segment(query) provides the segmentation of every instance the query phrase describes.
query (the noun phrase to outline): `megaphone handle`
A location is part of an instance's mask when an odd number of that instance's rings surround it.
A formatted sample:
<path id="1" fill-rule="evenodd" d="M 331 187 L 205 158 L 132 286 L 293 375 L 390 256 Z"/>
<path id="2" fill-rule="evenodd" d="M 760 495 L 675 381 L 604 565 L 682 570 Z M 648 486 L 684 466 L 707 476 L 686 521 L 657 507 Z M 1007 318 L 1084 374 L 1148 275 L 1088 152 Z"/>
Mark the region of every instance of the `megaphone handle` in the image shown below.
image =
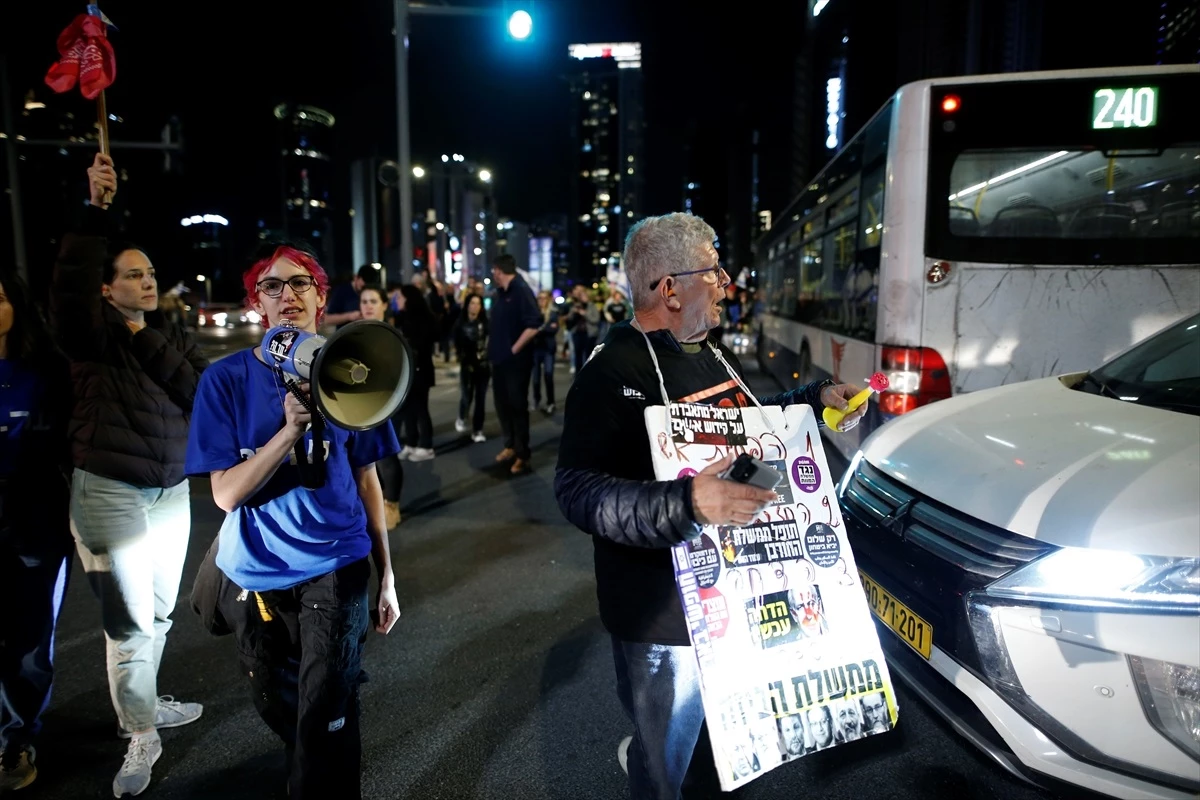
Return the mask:
<path id="1" fill-rule="evenodd" d="M 324 446 L 324 423 L 320 415 L 313 415 L 310 430 L 313 449 L 311 462 L 305 448 L 304 437 L 300 438 L 295 445 L 295 453 L 302 486 L 311 489 L 321 488 L 326 483 L 326 470 Z"/>
<path id="2" fill-rule="evenodd" d="M 321 488 L 326 483 L 326 471 L 324 447 L 324 417 L 311 401 L 300 390 L 296 381 L 290 380 L 285 377 L 284 382 L 288 390 L 311 415 L 310 429 L 314 452 L 310 463 L 303 436 L 295 443 L 294 450 L 302 486 L 311 489 Z M 317 447 L 321 447 L 321 453 L 317 452 Z"/>
<path id="3" fill-rule="evenodd" d="M 313 420 L 314 426 L 318 419 L 324 420 L 323 416 L 320 411 L 310 399 L 301 392 L 296 381 L 285 378 L 284 382 L 288 390 L 297 400 L 310 414 Z"/>

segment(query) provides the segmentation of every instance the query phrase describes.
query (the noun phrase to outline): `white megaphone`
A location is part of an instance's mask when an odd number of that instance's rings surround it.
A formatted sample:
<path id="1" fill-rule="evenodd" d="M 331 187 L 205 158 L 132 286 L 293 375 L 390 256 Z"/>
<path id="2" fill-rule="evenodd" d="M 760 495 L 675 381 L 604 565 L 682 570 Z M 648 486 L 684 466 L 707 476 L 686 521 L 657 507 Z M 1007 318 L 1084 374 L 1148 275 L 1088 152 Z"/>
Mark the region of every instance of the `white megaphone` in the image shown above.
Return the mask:
<path id="1" fill-rule="evenodd" d="M 285 324 L 271 328 L 263 337 L 260 353 L 266 363 L 299 380 L 310 382 L 310 395 L 321 415 L 330 422 L 345 429 L 359 431 L 369 430 L 385 423 L 404 402 L 412 386 L 415 368 L 411 348 L 397 328 L 382 321 L 362 320 L 345 325 L 328 338 Z"/>

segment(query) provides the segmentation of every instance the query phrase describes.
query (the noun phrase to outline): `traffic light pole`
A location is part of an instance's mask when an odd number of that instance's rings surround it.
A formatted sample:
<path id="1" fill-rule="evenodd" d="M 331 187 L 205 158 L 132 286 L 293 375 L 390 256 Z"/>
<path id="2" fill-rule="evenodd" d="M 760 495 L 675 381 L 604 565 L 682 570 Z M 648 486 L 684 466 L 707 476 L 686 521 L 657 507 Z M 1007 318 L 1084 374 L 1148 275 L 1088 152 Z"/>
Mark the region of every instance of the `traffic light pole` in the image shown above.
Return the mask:
<path id="1" fill-rule="evenodd" d="M 410 15 L 473 17 L 499 16 L 502 12 L 501 8 L 445 6 L 407 0 L 393 0 L 395 36 L 398 127 L 399 208 L 400 258 L 399 268 L 401 280 L 409 281 L 413 273 L 414 247 L 412 223 L 415 215 L 412 205 L 412 172 L 409 110 L 408 57 L 408 19 Z"/>

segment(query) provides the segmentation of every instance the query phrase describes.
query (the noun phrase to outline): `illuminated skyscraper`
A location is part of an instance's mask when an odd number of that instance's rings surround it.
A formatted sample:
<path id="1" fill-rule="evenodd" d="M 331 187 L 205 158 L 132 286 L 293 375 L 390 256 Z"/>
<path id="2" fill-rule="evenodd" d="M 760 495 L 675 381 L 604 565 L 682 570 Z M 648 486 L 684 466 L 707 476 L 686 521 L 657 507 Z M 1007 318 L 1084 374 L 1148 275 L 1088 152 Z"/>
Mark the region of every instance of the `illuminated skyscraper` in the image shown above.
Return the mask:
<path id="1" fill-rule="evenodd" d="M 576 167 L 572 174 L 572 215 L 571 220 L 572 280 L 590 282 L 606 275 L 609 267 L 618 265 L 627 230 L 644 215 L 643 201 L 644 137 L 643 81 L 641 67 L 641 47 L 639 43 L 616 43 L 608 44 L 573 44 L 568 47 L 573 66 L 568 78 L 572 99 L 572 128 Z"/>
<path id="2" fill-rule="evenodd" d="M 288 236 L 306 240 L 314 247 L 324 263 L 333 269 L 332 214 L 330 203 L 333 180 L 331 160 L 331 149 L 335 119 L 329 112 L 313 106 L 280 104 L 273 111 L 279 123 L 279 137 L 281 157 L 281 195 L 283 228 Z"/>

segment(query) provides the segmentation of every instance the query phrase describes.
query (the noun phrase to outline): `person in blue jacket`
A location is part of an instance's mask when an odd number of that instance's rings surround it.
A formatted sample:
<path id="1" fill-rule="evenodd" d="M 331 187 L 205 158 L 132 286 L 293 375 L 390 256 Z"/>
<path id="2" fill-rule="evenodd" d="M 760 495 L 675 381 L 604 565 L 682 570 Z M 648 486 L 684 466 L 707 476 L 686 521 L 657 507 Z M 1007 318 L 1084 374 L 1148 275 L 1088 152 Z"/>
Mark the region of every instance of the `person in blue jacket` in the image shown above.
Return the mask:
<path id="1" fill-rule="evenodd" d="M 0 641 L 0 794 L 28 787 L 37 777 L 34 741 L 40 727 L 40 716 L 48 702 L 54 673 L 53 638 L 70 571 L 73 542 L 68 522 L 70 459 L 67 430 L 72 398 L 67 361 L 54 345 L 22 279 L 6 270 L 0 274 L 0 604 L 10 611 Z"/>

